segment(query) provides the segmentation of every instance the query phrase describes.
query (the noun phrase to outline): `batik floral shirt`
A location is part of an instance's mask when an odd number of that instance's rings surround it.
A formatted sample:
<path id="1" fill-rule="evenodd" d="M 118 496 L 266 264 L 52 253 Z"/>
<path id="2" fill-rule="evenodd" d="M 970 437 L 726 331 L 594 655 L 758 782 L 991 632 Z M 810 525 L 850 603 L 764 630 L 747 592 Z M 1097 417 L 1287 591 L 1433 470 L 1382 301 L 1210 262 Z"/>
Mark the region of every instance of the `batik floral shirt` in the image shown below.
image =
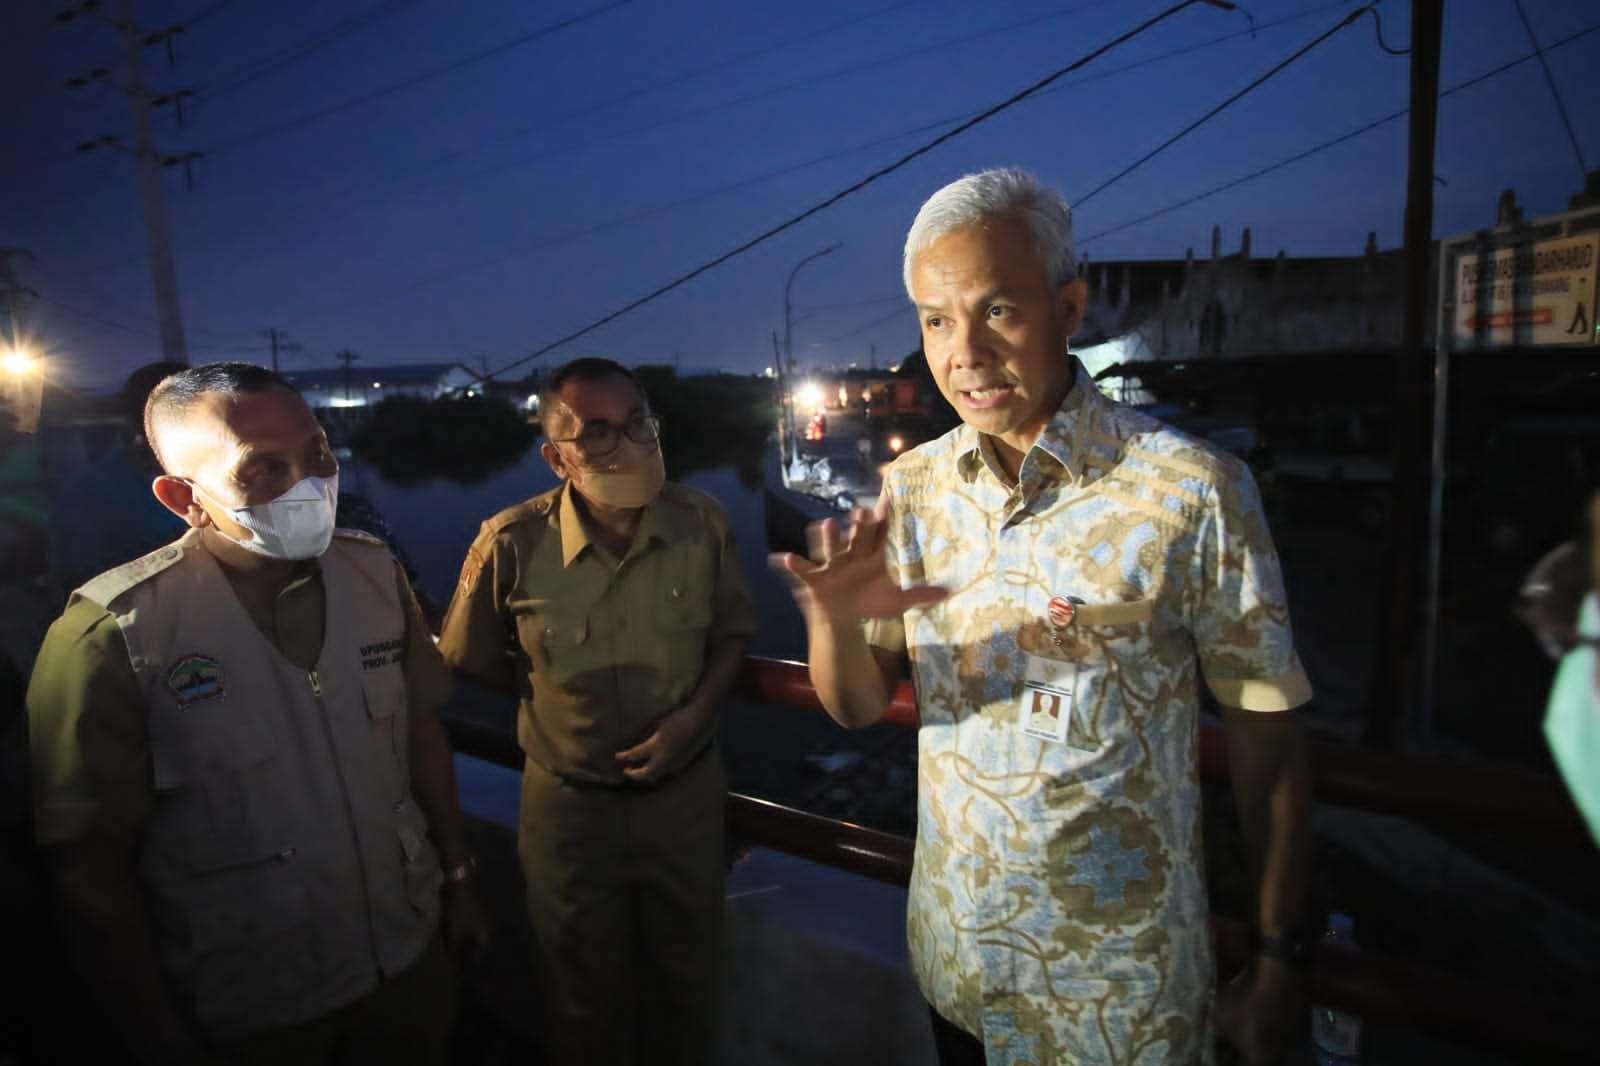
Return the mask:
<path id="1" fill-rule="evenodd" d="M 933 583 L 952 590 L 943 603 L 867 626 L 871 644 L 909 653 L 921 713 L 918 834 L 908 913 L 908 938 L 917 982 L 939 1013 L 983 1039 L 990 1065 L 1079 1063 L 1137 1065 L 1210 1061 L 1207 1009 L 1213 984 L 1197 773 L 1199 679 L 1226 705 L 1267 713 L 1295 707 L 1311 695 L 1293 646 L 1280 570 L 1253 480 L 1244 464 L 1099 393 L 1078 364 L 1076 384 L 1008 487 L 982 437 L 964 426 L 903 456 L 887 472 L 884 491 L 891 498 L 890 567 L 902 584 Z M 1026 683 L 1028 667 L 1050 673 L 1057 700 L 1041 706 Z"/>

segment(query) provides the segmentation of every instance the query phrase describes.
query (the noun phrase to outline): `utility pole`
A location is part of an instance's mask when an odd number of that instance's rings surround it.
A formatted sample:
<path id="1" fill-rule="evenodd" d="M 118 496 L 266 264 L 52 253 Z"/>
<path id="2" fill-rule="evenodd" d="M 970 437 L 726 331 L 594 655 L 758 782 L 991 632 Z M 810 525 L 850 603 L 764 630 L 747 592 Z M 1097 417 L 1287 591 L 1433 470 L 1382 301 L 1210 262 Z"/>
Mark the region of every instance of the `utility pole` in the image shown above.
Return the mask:
<path id="1" fill-rule="evenodd" d="M 274 373 L 279 373 L 279 358 L 280 352 L 287 354 L 300 352 L 304 349 L 301 344 L 291 341 L 287 331 L 274 327 L 270 327 L 261 331 L 261 335 L 269 341 L 271 356 L 271 367 Z"/>
<path id="2" fill-rule="evenodd" d="M 1401 345 L 1396 361 L 1393 409 L 1392 497 L 1388 565 L 1387 598 L 1366 717 L 1366 741 L 1391 748 L 1400 741 L 1401 728 L 1419 691 L 1418 650 L 1424 623 L 1419 609 L 1427 549 L 1428 440 L 1433 408 L 1430 395 L 1430 353 L 1424 350 L 1426 326 L 1432 312 L 1427 302 L 1431 266 L 1434 172 L 1443 6 L 1443 0 L 1412 0 L 1408 181 L 1404 225 L 1406 261 L 1406 297 Z"/>
<path id="3" fill-rule="evenodd" d="M 792 397 L 788 375 L 786 371 L 777 333 L 772 331 L 772 342 L 777 372 L 776 378 L 779 392 L 780 408 L 780 462 L 787 471 L 791 456 L 799 453 Z"/>
<path id="4" fill-rule="evenodd" d="M 0 304 L 5 307 L 7 332 L 5 340 L 8 350 L 22 348 L 23 340 L 18 324 L 19 310 L 24 300 L 37 297 L 37 293 L 23 286 L 17 281 L 12 260 L 22 259 L 33 260 L 32 253 L 20 248 L 0 248 Z"/>
<path id="5" fill-rule="evenodd" d="M 0 428 L 6 428 L 5 414 L 10 413 L 10 429 L 27 434 L 37 433 L 42 413 L 44 377 L 38 353 L 31 351 L 19 327 L 19 308 L 25 306 L 25 301 L 37 294 L 17 282 L 12 263 L 16 259 L 32 259 L 32 254 L 21 248 L 0 248 L 0 306 L 4 306 L 6 334 L 0 347 Z"/>
<path id="6" fill-rule="evenodd" d="M 187 345 L 182 321 L 176 271 L 168 233 L 161 174 L 162 167 L 189 164 L 199 153 L 171 156 L 160 153 L 155 146 L 150 117 L 151 106 L 172 103 L 182 124 L 182 99 L 193 94 L 189 89 L 165 94 L 153 94 L 145 85 L 142 68 L 142 51 L 147 45 L 165 43 L 171 60 L 173 38 L 184 31 L 180 25 L 153 32 L 141 28 L 133 18 L 132 0 L 118 0 L 115 20 L 99 15 L 100 0 L 83 0 L 78 5 L 56 14 L 57 21 L 66 22 L 88 15 L 108 21 L 123 38 L 125 67 L 122 88 L 130 103 L 134 144 L 130 149 L 115 135 L 104 136 L 79 144 L 79 151 L 90 151 L 103 147 L 126 151 L 134 157 L 138 167 L 139 190 L 150 256 L 150 264 L 164 360 L 187 364 Z M 111 75 L 102 67 L 65 83 L 75 89 Z"/>
<path id="7" fill-rule="evenodd" d="M 336 354 L 334 358 L 343 364 L 343 376 L 346 402 L 351 401 L 351 364 L 360 358 L 358 354 L 348 349 L 345 349 Z"/>

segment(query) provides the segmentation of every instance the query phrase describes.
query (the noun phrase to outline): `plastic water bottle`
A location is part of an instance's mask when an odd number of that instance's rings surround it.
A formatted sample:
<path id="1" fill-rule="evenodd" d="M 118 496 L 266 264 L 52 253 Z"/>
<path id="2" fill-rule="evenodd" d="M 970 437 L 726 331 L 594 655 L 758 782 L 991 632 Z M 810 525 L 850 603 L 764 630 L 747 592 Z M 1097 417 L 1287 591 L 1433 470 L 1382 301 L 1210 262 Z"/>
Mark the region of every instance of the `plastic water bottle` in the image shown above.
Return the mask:
<path id="1" fill-rule="evenodd" d="M 1312 1011 L 1312 1032 L 1318 1066 L 1349 1066 L 1359 1061 L 1362 1022 L 1359 1016 L 1325 1006 L 1313 1006 Z M 1322 939 L 1323 943 L 1335 944 L 1352 951 L 1358 949 L 1353 933 L 1353 918 L 1341 913 L 1334 913 L 1329 915 L 1328 928 Z"/>

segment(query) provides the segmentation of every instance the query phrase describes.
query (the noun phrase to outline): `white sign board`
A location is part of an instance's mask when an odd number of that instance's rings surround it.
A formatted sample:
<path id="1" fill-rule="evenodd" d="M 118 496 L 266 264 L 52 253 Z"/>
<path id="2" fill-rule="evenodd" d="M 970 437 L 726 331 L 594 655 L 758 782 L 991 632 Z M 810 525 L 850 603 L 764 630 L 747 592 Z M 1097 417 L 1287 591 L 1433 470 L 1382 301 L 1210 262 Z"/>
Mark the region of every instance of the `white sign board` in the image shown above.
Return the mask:
<path id="1" fill-rule="evenodd" d="M 1590 233 L 1493 251 L 1487 256 L 1476 254 L 1458 256 L 1456 263 L 1456 297 L 1453 321 L 1454 347 L 1594 344 L 1600 336 L 1595 319 L 1600 234 Z"/>

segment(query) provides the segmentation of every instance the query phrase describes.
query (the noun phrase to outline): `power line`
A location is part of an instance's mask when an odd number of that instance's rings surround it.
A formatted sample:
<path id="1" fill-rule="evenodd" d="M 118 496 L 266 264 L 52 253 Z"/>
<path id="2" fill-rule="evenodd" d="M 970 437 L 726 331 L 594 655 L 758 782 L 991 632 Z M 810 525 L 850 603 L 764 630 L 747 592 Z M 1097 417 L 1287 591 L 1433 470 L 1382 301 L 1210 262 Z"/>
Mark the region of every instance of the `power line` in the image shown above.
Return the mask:
<path id="1" fill-rule="evenodd" d="M 1371 11 L 1374 22 L 1374 28 L 1378 46 L 1389 55 L 1399 56 L 1411 55 L 1412 47 L 1400 48 L 1391 47 L 1386 41 L 1383 32 L 1380 12 L 1374 5 Z"/>
<path id="2" fill-rule="evenodd" d="M 469 174 L 434 183 L 436 189 L 556 158 L 622 137 L 654 131 L 673 122 L 701 117 L 712 112 L 763 98 L 763 93 L 673 116 L 641 126 L 615 132 L 489 167 Z M 1259 29 L 1276 28 L 1346 4 L 1350 0 L 1334 0 L 1303 12 L 1244 30 L 1235 31 L 1058 85 L 1036 95 L 1042 97 L 1101 80 L 1255 33 Z M 971 117 L 978 112 L 969 111 L 924 123 L 870 143 L 875 144 L 949 125 Z M 848 70 L 777 87 L 777 91 L 812 84 L 861 69 L 853 67 Z M 1035 19 L 983 31 L 986 36 L 1033 24 Z M 863 145 L 812 161 L 819 162 L 855 152 Z M 350 186 L 349 192 L 371 192 L 372 184 Z M 968 37 L 941 42 L 940 48 L 973 39 Z M 1075 7 L 1050 14 L 1051 18 L 1084 9 Z M 888 62 L 907 57 L 914 53 L 902 53 L 880 61 Z M 409 175 L 398 175 L 390 185 L 412 180 Z M 430 166 L 445 157 L 437 157 L 419 165 Z M 450 159 L 467 152 L 450 153 Z M 915 54 L 926 52 L 924 48 L 916 50 Z"/>
<path id="3" fill-rule="evenodd" d="M 821 343 L 828 345 L 836 344 L 853 338 L 869 331 L 913 310 L 904 294 L 900 294 L 896 297 L 903 305 L 884 315 L 877 317 L 861 326 L 846 333 L 826 340 Z"/>
<path id="4" fill-rule="evenodd" d="M 514 250 L 466 265 L 453 267 L 407 283 L 403 288 L 410 290 L 425 287 L 449 278 L 458 278 L 468 273 L 604 232 L 620 228 L 743 188 L 759 184 L 910 136 L 950 124 L 950 121 L 942 121 L 887 136 L 878 138 L 794 164 L 697 192 L 681 198 L 518 246 Z M 297 310 L 298 317 L 306 319 L 331 310 L 343 310 L 351 306 L 347 300 L 337 299 L 329 302 L 323 310 Z M 862 302 L 866 305 L 884 302 L 882 299 Z"/>
<path id="5" fill-rule="evenodd" d="M 483 260 L 464 268 L 455 268 L 431 275 L 408 286 L 415 288 L 449 277 L 475 270 L 638 222 L 735 191 L 807 169 L 947 124 L 947 120 L 912 130 L 874 139 L 793 164 L 708 189 L 668 202 L 531 243 L 519 245 L 514 251 Z"/>
<path id="6" fill-rule="evenodd" d="M 181 20 L 181 25 L 191 28 L 214 15 L 231 4 L 234 0 L 216 0 L 193 15 Z"/>
<path id="7" fill-rule="evenodd" d="M 779 41 L 722 60 L 714 61 L 594 102 L 550 118 L 539 124 L 521 127 L 498 139 L 502 143 L 545 130 L 565 121 L 591 114 L 598 110 L 685 83 L 713 71 L 733 66 L 808 42 L 915 4 L 918 0 L 903 0 L 895 4 L 833 23 L 798 37 L 786 37 Z M 475 145 L 434 156 L 411 165 L 408 169 L 431 168 L 482 151 L 482 146 Z M 363 189 L 363 185 L 355 185 L 348 192 Z M 490 168 L 489 174 L 499 168 Z M 402 176 L 399 181 L 409 180 Z"/>
<path id="8" fill-rule="evenodd" d="M 1226 99 L 1140 157 L 1075 201 L 1074 208 L 1078 208 L 1173 145 L 1341 31 L 1353 24 L 1363 15 L 1373 10 L 1369 5 L 1353 12 Z"/>
<path id="9" fill-rule="evenodd" d="M 1409 114 L 1409 108 L 1402 108 L 1358 128 L 1240 177 L 1156 210 L 1098 232 L 1080 240 L 1079 247 L 1181 209 L 1277 171 L 1402 118 Z M 1443 99 L 1496 77 L 1536 58 L 1536 53 L 1530 53 L 1444 90 L 1438 96 Z M 1546 47 L 1545 51 L 1552 51 L 1600 30 L 1599 23 L 1572 34 Z"/>
<path id="10" fill-rule="evenodd" d="M 470 174 L 450 179 L 446 184 L 454 184 L 545 161 L 611 141 L 653 132 L 660 129 L 764 100 L 783 94 L 964 44 L 1000 35 L 1069 16 L 1107 3 L 1111 0 L 1091 0 L 973 33 L 954 35 L 923 46 L 767 87 L 748 94 L 659 118 L 639 125 L 601 134 L 551 150 L 492 165 Z M 544 123 L 523 128 L 511 136 L 518 137 L 547 130 L 567 120 L 587 114 L 595 108 L 586 107 L 556 116 Z M 429 166 L 470 153 L 463 149 L 425 162 L 421 166 Z M 628 97 L 617 97 L 605 103 L 615 102 Z M 1209 5 L 1214 0 L 1200 0 Z"/>
<path id="11" fill-rule="evenodd" d="M 723 184 L 662 204 L 520 245 L 515 249 L 467 264 L 436 272 L 407 285 L 412 289 L 602 233 L 674 210 L 810 168 L 908 137 L 947 127 L 981 112 L 966 111 L 810 158 L 802 162 Z M 1242 30 L 1234 31 L 1055 85 L 1037 94 L 1037 98 L 1090 84 L 1247 36 L 1254 36 L 1258 30 L 1275 29 L 1347 4 L 1350 0 L 1334 0 L 1302 12 Z M 316 316 L 324 311 L 299 309 L 301 317 Z M 348 307 L 348 302 L 329 303 L 326 310 Z"/>
<path id="12" fill-rule="evenodd" d="M 834 22 L 796 37 L 790 36 L 765 46 L 688 70 L 661 81 L 651 83 L 558 117 L 557 121 L 583 115 L 603 107 L 691 80 L 708 72 L 738 64 L 820 38 L 914 5 L 918 0 L 901 0 L 893 4 Z M 324 202 L 403 183 L 414 179 L 417 169 L 430 167 L 483 150 L 475 145 L 407 165 L 400 174 L 386 182 L 359 182 L 320 198 Z M 389 0 L 389 2 L 334 27 L 330 34 L 352 32 L 369 24 L 380 16 L 416 2 L 412 0 Z M 200 90 L 202 94 L 211 97 L 270 72 L 253 63 L 242 68 L 237 77 L 219 86 Z M 289 56 L 291 49 L 262 61 L 282 65 L 297 61 L 307 52 Z M 327 39 L 314 39 L 295 47 L 312 50 L 332 41 Z M 86 198 L 84 193 L 70 193 L 58 199 L 64 202 Z M 524 127 L 509 136 L 516 137 L 541 127 Z M 931 127 L 921 126 L 914 133 Z M 106 265 L 121 265 L 120 261 Z"/>
<path id="13" fill-rule="evenodd" d="M 386 0 L 381 3 L 340 22 L 321 34 L 313 36 L 241 67 L 215 84 L 203 87 L 198 91 L 208 98 L 216 98 L 301 60 L 324 48 L 408 7 L 414 6 L 417 0 Z"/>
<path id="14" fill-rule="evenodd" d="M 1220 0 L 1180 0 L 1172 6 L 1011 96 L 830 197 L 595 321 L 552 342 L 486 376 L 495 376 L 537 359 L 548 352 L 605 325 L 677 288 L 804 221 L 905 166 L 943 144 L 1038 92 L 1067 74 L 1077 70 L 1157 24 L 1197 3 L 1221 6 Z"/>
<path id="15" fill-rule="evenodd" d="M 564 121 L 585 116 L 608 107 L 644 96 L 691 81 L 713 71 L 735 66 L 827 36 L 853 26 L 914 5 L 918 0 L 902 0 L 889 6 L 841 20 L 798 37 L 789 37 L 725 59 L 711 62 L 591 103 L 548 119 L 541 123 L 512 131 L 504 140 L 542 131 Z M 448 158 L 457 158 L 461 153 L 452 153 Z"/>
<path id="16" fill-rule="evenodd" d="M 1516 10 L 1531 43 L 1536 50 L 1536 54 L 1559 115 L 1580 168 L 1580 185 L 1587 180 L 1588 168 L 1563 99 L 1545 57 L 1545 50 L 1540 45 L 1520 0 L 1513 0 Z"/>
<path id="17" fill-rule="evenodd" d="M 34 268 L 46 276 L 47 280 L 52 279 L 55 286 L 68 288 L 93 301 L 95 306 L 114 312 L 121 317 L 136 319 L 148 324 L 145 328 L 159 328 L 159 320 L 153 316 L 109 297 L 102 288 L 81 276 L 63 273 L 52 266 L 36 262 Z M 190 324 L 185 325 L 189 333 L 198 335 L 213 342 L 217 342 L 239 335 L 239 331 L 226 331 Z"/>
<path id="18" fill-rule="evenodd" d="M 98 323 L 103 326 L 138 336 L 148 341 L 159 343 L 158 337 L 147 329 L 131 326 L 67 304 L 42 294 L 35 294 L 38 300 L 81 318 Z"/>
<path id="19" fill-rule="evenodd" d="M 824 311 L 850 309 L 861 307 L 874 306 L 891 302 L 903 302 L 908 298 L 903 291 L 890 295 L 871 299 L 814 305 L 802 308 L 796 308 L 806 314 L 812 314 Z"/>
<path id="20" fill-rule="evenodd" d="M 207 150 L 205 154 L 212 156 L 220 155 L 395 94 L 486 60 L 630 4 L 633 0 L 614 0 L 608 4 L 524 34 L 486 50 L 418 74 L 377 90 L 286 120 L 271 124 L 222 142 Z"/>
<path id="21" fill-rule="evenodd" d="M 979 113 L 968 111 L 919 124 L 913 127 L 751 179 L 742 180 L 662 206 L 535 243 L 501 257 L 496 257 L 464 269 L 473 269 L 603 231 L 645 217 L 799 170 L 857 153 L 863 149 L 954 124 Z M 1351 0 L 1332 0 L 1326 3 L 1258 25 L 1253 20 L 1249 28 L 1222 34 L 1052 86 L 1036 95 L 1040 98 L 1101 81 L 1264 31 L 1279 28 L 1348 4 Z M 474 173 L 433 183 L 436 190 L 529 164 L 546 161 L 620 137 L 655 130 L 673 121 L 701 117 L 706 113 L 759 98 L 748 97 L 621 131 L 532 156 L 499 164 Z M 323 197 L 324 202 L 335 201 L 355 193 L 365 194 L 414 180 L 414 171 L 472 153 L 476 148 L 459 150 L 406 166 L 390 181 L 357 183 Z M 1037 23 L 1037 18 L 984 30 L 979 36 L 991 36 Z M 861 19 L 852 19 L 820 29 L 798 40 L 823 36 Z M 1084 10 L 1093 4 L 1075 6 L 1048 13 L 1044 18 L 1054 18 Z M 942 42 L 940 48 L 975 39 L 971 36 Z M 854 67 L 824 76 L 822 80 L 857 72 Z M 901 53 L 879 61 L 890 62 L 907 57 L 914 53 Z M 816 78 L 778 88 L 816 84 Z M 887 14 L 904 4 L 878 10 L 875 15 Z M 776 49 L 779 45 L 757 50 L 762 54 Z M 719 64 L 698 68 L 701 73 Z M 914 54 L 926 53 L 927 48 L 919 48 Z M 577 111 L 560 117 L 571 118 Z M 369 195 L 361 198 L 372 203 Z M 757 53 L 747 53 L 744 60 Z"/>
<path id="22" fill-rule="evenodd" d="M 638 134 L 653 132 L 665 126 L 759 100 L 775 93 L 858 72 L 861 67 L 852 67 L 845 70 L 776 87 L 771 90 L 660 119 L 647 124 L 606 134 L 488 167 L 475 172 L 434 183 L 432 187 L 436 189 L 551 160 L 613 140 Z M 1042 97 L 1064 91 L 1253 34 L 1258 30 L 1276 28 L 1346 4 L 1350 0 L 1333 0 L 1312 9 L 1244 30 L 1235 31 L 1058 85 L 1036 95 Z M 902 135 L 917 132 L 960 121 L 978 112 L 969 111 L 920 125 Z M 984 31 L 984 35 L 992 35 L 1032 24 L 1036 19 Z M 882 59 L 882 64 L 929 51 L 925 48 Z M 947 39 L 938 46 L 942 49 L 974 38 Z M 369 192 L 373 186 L 369 184 L 350 186 L 349 192 Z M 410 175 L 398 175 L 390 185 L 412 180 Z M 442 158 L 437 157 L 419 165 L 431 166 Z M 1082 10 L 1072 8 L 1049 17 Z M 458 150 L 449 157 L 454 158 L 467 153 Z"/>

